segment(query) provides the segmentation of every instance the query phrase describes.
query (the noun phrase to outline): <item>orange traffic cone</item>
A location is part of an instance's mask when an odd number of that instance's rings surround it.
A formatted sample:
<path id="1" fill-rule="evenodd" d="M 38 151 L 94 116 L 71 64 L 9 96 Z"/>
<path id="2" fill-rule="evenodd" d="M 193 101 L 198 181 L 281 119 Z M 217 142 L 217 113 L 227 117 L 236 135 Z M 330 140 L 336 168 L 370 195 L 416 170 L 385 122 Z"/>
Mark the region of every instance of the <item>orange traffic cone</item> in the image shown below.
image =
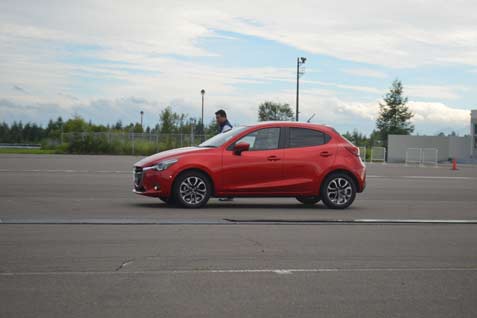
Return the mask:
<path id="1" fill-rule="evenodd" d="M 452 170 L 458 170 L 457 167 L 456 161 L 457 160 L 453 159 L 452 164 Z"/>

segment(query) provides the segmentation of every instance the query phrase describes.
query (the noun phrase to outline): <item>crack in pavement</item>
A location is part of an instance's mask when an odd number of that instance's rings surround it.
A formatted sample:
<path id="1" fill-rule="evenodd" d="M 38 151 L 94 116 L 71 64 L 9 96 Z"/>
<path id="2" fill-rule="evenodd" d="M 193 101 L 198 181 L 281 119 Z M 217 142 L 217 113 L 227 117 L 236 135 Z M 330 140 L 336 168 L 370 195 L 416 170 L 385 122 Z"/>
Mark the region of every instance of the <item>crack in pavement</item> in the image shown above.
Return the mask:
<path id="1" fill-rule="evenodd" d="M 135 259 L 128 259 L 126 260 L 119 265 L 115 270 L 116 272 L 121 270 L 123 268 L 129 265 L 134 262 Z"/>

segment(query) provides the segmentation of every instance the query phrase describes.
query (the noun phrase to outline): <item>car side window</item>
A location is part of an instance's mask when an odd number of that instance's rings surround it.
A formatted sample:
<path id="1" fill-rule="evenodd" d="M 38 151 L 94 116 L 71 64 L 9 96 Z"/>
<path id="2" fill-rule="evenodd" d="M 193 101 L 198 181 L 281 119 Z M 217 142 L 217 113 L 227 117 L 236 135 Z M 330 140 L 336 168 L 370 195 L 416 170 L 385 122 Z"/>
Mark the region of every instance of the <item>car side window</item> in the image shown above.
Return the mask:
<path id="1" fill-rule="evenodd" d="M 250 151 L 279 149 L 280 128 L 265 128 L 253 132 L 243 137 L 235 143 L 245 142 L 250 144 Z"/>
<path id="2" fill-rule="evenodd" d="M 291 127 L 289 130 L 288 147 L 291 148 L 304 147 L 317 146 L 325 144 L 329 139 L 326 134 L 316 130 L 304 128 Z"/>

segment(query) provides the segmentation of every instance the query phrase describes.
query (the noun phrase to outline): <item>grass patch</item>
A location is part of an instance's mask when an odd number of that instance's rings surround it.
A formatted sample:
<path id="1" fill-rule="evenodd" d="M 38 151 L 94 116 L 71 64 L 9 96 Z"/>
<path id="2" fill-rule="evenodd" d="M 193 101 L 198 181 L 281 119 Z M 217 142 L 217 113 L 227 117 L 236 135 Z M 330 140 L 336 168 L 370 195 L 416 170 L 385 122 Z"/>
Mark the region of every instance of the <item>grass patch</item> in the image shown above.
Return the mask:
<path id="1" fill-rule="evenodd" d="M 0 154 L 54 154 L 58 153 L 56 150 L 52 149 L 35 149 L 15 148 L 0 148 Z"/>

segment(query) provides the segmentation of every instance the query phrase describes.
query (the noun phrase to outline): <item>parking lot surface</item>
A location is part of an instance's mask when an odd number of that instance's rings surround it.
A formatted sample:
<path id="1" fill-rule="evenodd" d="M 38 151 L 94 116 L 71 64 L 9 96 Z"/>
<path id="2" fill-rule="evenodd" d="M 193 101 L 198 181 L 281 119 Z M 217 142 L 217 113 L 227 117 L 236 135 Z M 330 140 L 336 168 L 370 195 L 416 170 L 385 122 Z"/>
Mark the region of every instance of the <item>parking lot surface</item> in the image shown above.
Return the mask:
<path id="1" fill-rule="evenodd" d="M 152 317 L 171 316 L 194 317 L 294 317 L 473 317 L 477 316 L 477 223 L 477 166 L 460 166 L 453 172 L 447 164 L 436 167 L 408 167 L 390 164 L 368 164 L 367 188 L 349 209 L 341 211 L 327 209 L 321 204 L 308 208 L 292 198 L 239 198 L 231 202 L 221 202 L 212 198 L 205 209 L 190 210 L 168 207 L 157 199 L 136 196 L 132 192 L 132 165 L 140 158 L 124 156 L 68 156 L 0 155 L 0 317 L 7 317 Z"/>

